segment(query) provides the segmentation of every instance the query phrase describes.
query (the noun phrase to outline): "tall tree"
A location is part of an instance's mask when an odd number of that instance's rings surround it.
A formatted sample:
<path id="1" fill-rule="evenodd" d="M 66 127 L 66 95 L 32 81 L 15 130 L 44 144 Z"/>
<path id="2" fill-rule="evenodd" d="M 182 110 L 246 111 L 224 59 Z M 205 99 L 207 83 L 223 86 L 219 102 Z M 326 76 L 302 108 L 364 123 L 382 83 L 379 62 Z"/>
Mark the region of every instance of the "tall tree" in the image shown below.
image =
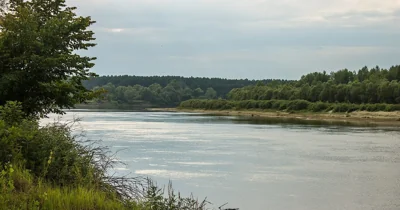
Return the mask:
<path id="1" fill-rule="evenodd" d="M 51 112 L 63 113 L 62 108 L 72 108 L 75 104 L 83 102 L 95 96 L 94 92 L 87 90 L 81 82 L 97 75 L 89 71 L 94 65 L 95 57 L 80 56 L 77 52 L 95 46 L 93 32 L 87 28 L 95 22 L 89 17 L 78 16 L 74 13 L 75 7 L 67 7 L 64 0 L 33 0 L 29 1 L 17 0 L 11 0 L 5 4 L 7 9 L 1 19 L 0 24 L 0 105 L 4 105 L 8 101 L 22 101 L 23 111 L 29 115 L 45 115 Z"/>

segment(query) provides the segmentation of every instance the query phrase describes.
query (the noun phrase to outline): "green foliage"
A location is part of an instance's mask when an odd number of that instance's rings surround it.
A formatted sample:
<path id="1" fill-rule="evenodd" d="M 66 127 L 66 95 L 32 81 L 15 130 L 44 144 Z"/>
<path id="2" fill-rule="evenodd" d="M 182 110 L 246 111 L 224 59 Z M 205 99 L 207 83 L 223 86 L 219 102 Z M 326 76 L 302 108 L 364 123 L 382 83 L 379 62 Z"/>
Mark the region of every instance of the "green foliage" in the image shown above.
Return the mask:
<path id="1" fill-rule="evenodd" d="M 138 85 L 145 87 L 149 87 L 154 84 L 160 85 L 162 87 L 166 87 L 170 83 L 175 80 L 194 91 L 199 88 L 200 92 L 198 95 L 194 94 L 194 98 L 197 98 L 204 94 L 207 88 L 213 88 L 217 93 L 217 97 L 225 98 L 227 93 L 234 88 L 239 88 L 250 85 L 255 85 L 258 83 L 263 84 L 267 84 L 273 86 L 278 84 L 292 82 L 285 80 L 274 80 L 270 79 L 262 80 L 234 79 L 210 78 L 183 77 L 177 76 L 131 76 L 125 75 L 123 76 L 103 76 L 92 78 L 89 80 L 83 82 L 86 88 L 91 89 L 98 87 L 104 86 L 108 84 L 112 84 L 117 88 L 122 86 L 123 87 L 133 86 Z"/>
<path id="2" fill-rule="evenodd" d="M 321 112 L 327 110 L 329 108 L 329 104 L 328 103 L 320 102 L 314 102 L 316 103 L 311 103 L 309 109 L 311 110 L 309 111 L 316 112 Z"/>
<path id="3" fill-rule="evenodd" d="M 132 103 L 140 101 L 149 102 L 157 106 L 177 106 L 180 102 L 191 99 L 213 99 L 220 98 L 238 101 L 245 100 L 302 100 L 301 104 L 288 104 L 282 103 L 278 104 L 263 104 L 262 107 L 269 107 L 282 110 L 287 109 L 299 109 L 299 107 L 292 108 L 292 106 L 302 106 L 304 108 L 309 105 L 306 101 L 311 102 L 344 103 L 363 104 L 379 103 L 396 104 L 400 103 L 400 66 L 392 66 L 389 70 L 381 69 L 377 67 L 370 69 L 370 71 L 366 66 L 357 72 L 344 69 L 328 74 L 325 72 L 320 73 L 316 72 L 305 75 L 298 81 L 270 80 L 255 81 L 245 80 L 229 80 L 217 79 L 172 77 L 168 76 L 164 77 L 109 76 L 94 79 L 84 82 L 87 87 L 93 88 L 95 84 L 106 84 L 93 89 L 103 88 L 108 91 L 104 98 L 108 101 L 117 101 L 121 103 Z M 320 108 L 313 106 L 313 110 L 321 110 L 329 108 L 322 105 Z M 245 104 L 250 108 L 255 108 L 261 104 Z M 125 84 L 135 84 L 135 86 L 120 86 Z M 348 109 L 344 107 L 338 110 Z M 153 84 L 150 82 L 157 82 Z"/>
<path id="4" fill-rule="evenodd" d="M 299 81 L 288 83 L 282 83 L 275 86 L 265 85 L 267 86 L 258 85 L 248 86 L 241 88 L 232 89 L 228 94 L 228 99 L 237 101 L 244 100 L 303 100 L 311 102 L 317 102 L 319 101 L 331 103 L 338 103 L 369 104 L 376 103 L 399 104 L 400 100 L 400 66 L 392 66 L 389 70 L 381 69 L 378 67 L 369 70 L 365 67 L 358 72 L 352 72 L 346 69 L 334 72 L 329 75 L 325 72 L 321 73 L 316 72 L 302 76 Z M 344 106 L 341 110 L 347 109 Z"/>
<path id="5" fill-rule="evenodd" d="M 177 106 L 182 101 L 188 100 L 194 98 L 206 98 L 213 99 L 217 98 L 217 92 L 212 88 L 207 88 L 205 93 L 201 88 L 191 89 L 185 84 L 176 80 L 173 80 L 168 84 L 164 87 L 156 83 L 151 85 L 148 87 L 144 87 L 140 85 L 130 86 L 121 86 L 115 87 L 113 84 L 109 83 L 106 85 L 101 87 L 97 87 L 94 89 L 103 89 L 107 92 L 103 96 L 103 100 L 98 100 L 97 103 L 102 103 L 105 101 L 112 102 L 116 102 L 120 104 L 129 104 L 150 103 L 154 105 L 161 106 Z"/>
<path id="6" fill-rule="evenodd" d="M 196 78 L 179 78 L 171 80 L 168 84 L 165 80 L 176 77 L 137 77 L 133 76 L 127 78 L 147 85 L 149 81 L 157 81 L 161 80 L 161 84 L 167 84 L 163 86 L 157 83 L 152 84 L 148 87 L 137 84 L 133 86 L 117 86 L 111 83 L 108 83 L 103 86 L 97 86 L 92 89 L 97 90 L 103 89 L 107 92 L 103 94 L 102 99 L 96 101 L 97 104 L 103 104 L 106 102 L 110 103 L 138 105 L 139 103 L 144 105 L 149 104 L 160 107 L 174 107 L 179 105 L 183 101 L 191 99 L 207 99 L 226 98 L 226 94 L 229 90 L 225 87 L 241 87 L 243 82 L 251 84 L 257 81 L 241 80 L 226 80 L 218 79 Z M 269 88 L 288 81 L 275 81 L 274 83 L 267 81 L 266 84 L 271 84 Z M 121 77 L 107 77 L 109 80 L 119 84 L 117 79 Z M 203 88 L 205 84 L 209 84 L 209 80 L 217 82 L 215 84 L 211 83 L 210 86 Z M 228 83 L 221 88 L 221 84 Z M 185 81 L 193 83 L 187 84 Z M 218 90 L 222 90 L 221 94 Z M 103 77 L 99 79 L 105 79 Z M 88 87 L 92 87 L 89 84 Z"/>
<path id="7" fill-rule="evenodd" d="M 336 103 L 316 102 L 314 103 L 303 100 L 243 100 L 239 101 L 221 100 L 207 100 L 194 99 L 182 102 L 179 107 L 186 109 L 194 109 L 217 110 L 243 110 L 256 109 L 269 110 L 292 111 L 298 111 L 321 112 L 325 111 L 342 112 L 365 111 L 400 111 L 400 105 L 382 104 L 360 104 L 340 103 Z"/>
<path id="8" fill-rule="evenodd" d="M 14 168 L 10 163 L 3 168 L 0 174 L 0 205 L 2 209 L 18 210 L 21 209 L 46 210 L 59 209 L 80 209 L 84 210 L 101 209 L 122 209 L 120 210 L 135 209 L 128 206 L 134 206 L 134 203 L 127 205 L 123 203 L 116 197 L 114 197 L 104 192 L 84 187 L 68 187 L 54 186 L 40 182 L 34 183 L 31 175 L 28 170 L 25 170 L 19 167 Z"/>
<path id="9" fill-rule="evenodd" d="M 98 168 L 95 164 L 95 160 L 96 156 L 91 149 L 83 146 L 71 135 L 71 127 L 66 125 L 51 125 L 43 127 L 39 127 L 37 120 L 24 120 L 17 122 L 8 115 L 1 114 L 0 119 L 0 159 L 5 163 L 22 164 L 23 168 L 30 170 L 33 175 L 49 181 L 55 184 L 61 185 L 70 184 L 68 185 L 95 184 L 101 181 L 101 177 L 105 175 L 105 171 Z M 18 119 L 22 117 L 14 114 L 21 113 L 19 107 L 14 103 L 10 103 L 0 109 L 0 113 L 10 112 L 14 113 L 13 117 Z"/>
<path id="10" fill-rule="evenodd" d="M 192 197 L 186 198 L 176 196 L 170 184 L 168 195 L 160 194 L 161 190 L 148 179 L 137 178 L 113 177 L 108 174 L 115 163 L 107 148 L 96 146 L 96 142 L 88 141 L 73 135 L 73 125 L 56 123 L 45 126 L 39 126 L 37 119 L 21 118 L 24 114 L 19 103 L 9 101 L 5 106 L 0 108 L 0 206 L 6 209 L 104 209 L 146 209 L 153 210 L 176 209 L 200 210 L 205 208 L 206 201 L 199 202 Z"/>
<path id="11" fill-rule="evenodd" d="M 64 0 L 55 1 L 47 0 L 17 1 L 13 0 L 6 3 L 8 9 L 1 18 L 0 25 L 0 105 L 4 105 L 8 101 L 18 101 L 22 103 L 23 112 L 29 115 L 45 115 L 51 112 L 63 113 L 62 108 L 70 108 L 95 96 L 95 93 L 84 88 L 82 81 L 96 75 L 88 71 L 94 66 L 93 57 L 80 56 L 75 52 L 95 46 L 93 36 L 93 32 L 86 29 L 94 23 L 90 17 L 77 16 L 74 12 L 75 8 L 66 6 Z"/>
<path id="12" fill-rule="evenodd" d="M 11 164 L 8 164 L 4 166 L 0 173 L 0 190 L 1 194 L 6 194 L 10 193 L 15 189 L 14 185 L 14 181 L 12 177 L 13 177 L 14 169 Z"/>
<path id="13" fill-rule="evenodd" d="M 162 189 L 157 187 L 150 179 L 148 185 L 145 197 L 147 201 L 138 205 L 139 209 L 144 210 L 201 210 L 205 209 L 208 203 L 206 200 L 200 201 L 192 196 L 186 198 L 180 196 L 180 193 L 176 194 L 176 193 L 172 187 L 172 183 L 170 182 L 167 189 L 167 192 L 165 192 L 165 188 Z"/>
<path id="14" fill-rule="evenodd" d="M 25 115 L 22 110 L 22 104 L 19 102 L 8 102 L 5 107 L 1 106 L 0 107 L 0 118 L 9 125 L 13 125 L 20 124 L 23 120 Z"/>
<path id="15" fill-rule="evenodd" d="M 217 93 L 214 89 L 210 87 L 211 88 L 207 88 L 207 89 L 204 96 L 205 96 L 205 98 L 209 99 L 213 99 L 217 98 Z"/>
<path id="16" fill-rule="evenodd" d="M 292 110 L 308 110 L 311 103 L 307 101 L 303 100 L 295 100 L 288 102 L 287 107 L 287 108 L 289 111 Z"/>

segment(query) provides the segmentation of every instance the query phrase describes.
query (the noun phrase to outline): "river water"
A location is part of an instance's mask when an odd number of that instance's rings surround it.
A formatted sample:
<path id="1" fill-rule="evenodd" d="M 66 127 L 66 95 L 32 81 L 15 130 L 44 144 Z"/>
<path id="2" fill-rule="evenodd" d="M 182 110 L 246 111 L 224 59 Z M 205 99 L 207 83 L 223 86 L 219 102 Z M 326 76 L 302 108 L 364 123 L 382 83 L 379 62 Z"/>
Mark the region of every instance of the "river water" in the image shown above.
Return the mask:
<path id="1" fill-rule="evenodd" d="M 170 179 L 175 187 L 185 195 L 192 193 L 197 197 L 202 198 L 206 197 L 212 203 L 211 208 L 215 208 L 227 202 L 225 207 L 238 208 L 242 210 L 264 210 L 268 209 L 279 210 L 340 210 L 345 209 L 354 210 L 385 209 L 396 210 L 400 209 L 400 132 L 396 129 L 372 127 L 354 127 L 338 125 L 299 124 L 288 122 L 251 120 L 238 117 L 209 116 L 200 114 L 157 112 L 94 112 L 76 111 L 70 112 L 61 119 L 69 120 L 75 117 L 81 118 L 80 126 L 85 130 L 88 138 L 101 140 L 114 151 L 120 150 L 116 157 L 128 165 L 115 168 L 119 174 L 128 174 L 132 176 L 148 176 L 153 178 L 161 185 L 166 185 Z M 52 121 L 48 118 L 44 123 Z"/>

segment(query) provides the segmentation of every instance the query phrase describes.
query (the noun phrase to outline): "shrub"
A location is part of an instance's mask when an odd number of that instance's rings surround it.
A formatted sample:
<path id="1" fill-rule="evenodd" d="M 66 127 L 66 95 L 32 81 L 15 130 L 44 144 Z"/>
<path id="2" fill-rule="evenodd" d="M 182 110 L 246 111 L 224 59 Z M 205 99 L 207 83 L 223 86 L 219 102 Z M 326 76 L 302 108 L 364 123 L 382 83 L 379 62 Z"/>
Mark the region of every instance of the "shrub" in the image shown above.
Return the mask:
<path id="1" fill-rule="evenodd" d="M 287 101 L 278 101 L 279 106 L 279 110 L 284 110 L 288 109 L 288 105 Z"/>
<path id="2" fill-rule="evenodd" d="M 351 104 L 342 103 L 338 103 L 334 105 L 333 112 L 349 112 L 357 110 L 357 107 L 356 107 Z"/>
<path id="3" fill-rule="evenodd" d="M 280 102 L 276 100 L 271 100 L 272 106 L 271 104 L 271 109 L 273 109 L 278 110 L 281 106 Z"/>
<path id="4" fill-rule="evenodd" d="M 360 112 L 361 111 L 363 111 L 367 110 L 367 105 L 365 104 L 361 104 L 359 107 Z"/>
<path id="5" fill-rule="evenodd" d="M 288 110 L 298 111 L 301 110 L 308 110 L 310 103 L 310 102 L 303 100 L 292 100 L 294 101 L 290 101 L 287 106 Z"/>
<path id="6" fill-rule="evenodd" d="M 371 112 L 376 111 L 377 111 L 377 105 L 375 104 L 370 104 L 366 105 L 366 110 Z"/>
<path id="7" fill-rule="evenodd" d="M 272 107 L 272 102 L 270 101 L 260 101 L 260 108 L 265 109 L 271 109 Z"/>
<path id="8" fill-rule="evenodd" d="M 314 102 L 316 103 L 312 103 L 309 107 L 309 109 L 313 112 L 320 112 L 328 109 L 329 107 L 327 103 L 321 102 Z"/>

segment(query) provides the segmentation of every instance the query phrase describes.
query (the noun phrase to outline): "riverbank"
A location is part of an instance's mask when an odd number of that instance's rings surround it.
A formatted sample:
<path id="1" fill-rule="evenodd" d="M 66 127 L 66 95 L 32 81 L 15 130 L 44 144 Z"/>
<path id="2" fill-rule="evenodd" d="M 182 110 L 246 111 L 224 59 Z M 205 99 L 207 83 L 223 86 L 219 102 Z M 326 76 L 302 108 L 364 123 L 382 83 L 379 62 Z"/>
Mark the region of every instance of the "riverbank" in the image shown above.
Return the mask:
<path id="1" fill-rule="evenodd" d="M 141 102 L 129 104 L 125 103 L 109 102 L 97 103 L 93 102 L 91 103 L 83 104 L 79 104 L 75 105 L 75 109 L 115 109 L 134 110 L 144 110 L 150 108 L 157 107 L 157 105 L 154 105 L 149 103 Z"/>
<path id="2" fill-rule="evenodd" d="M 357 125 L 391 126 L 398 127 L 400 126 L 400 111 L 390 112 L 385 112 L 381 111 L 377 112 L 359 111 L 348 113 L 336 113 L 322 112 L 318 113 L 302 112 L 290 112 L 267 110 L 215 110 L 193 109 L 171 108 L 150 108 L 146 110 L 153 111 L 185 112 L 192 113 L 200 113 L 213 115 L 232 116 L 237 116 L 257 118 L 272 118 L 293 119 L 309 121 L 320 121 L 330 123 L 336 122 L 341 123 L 345 122 Z"/>

